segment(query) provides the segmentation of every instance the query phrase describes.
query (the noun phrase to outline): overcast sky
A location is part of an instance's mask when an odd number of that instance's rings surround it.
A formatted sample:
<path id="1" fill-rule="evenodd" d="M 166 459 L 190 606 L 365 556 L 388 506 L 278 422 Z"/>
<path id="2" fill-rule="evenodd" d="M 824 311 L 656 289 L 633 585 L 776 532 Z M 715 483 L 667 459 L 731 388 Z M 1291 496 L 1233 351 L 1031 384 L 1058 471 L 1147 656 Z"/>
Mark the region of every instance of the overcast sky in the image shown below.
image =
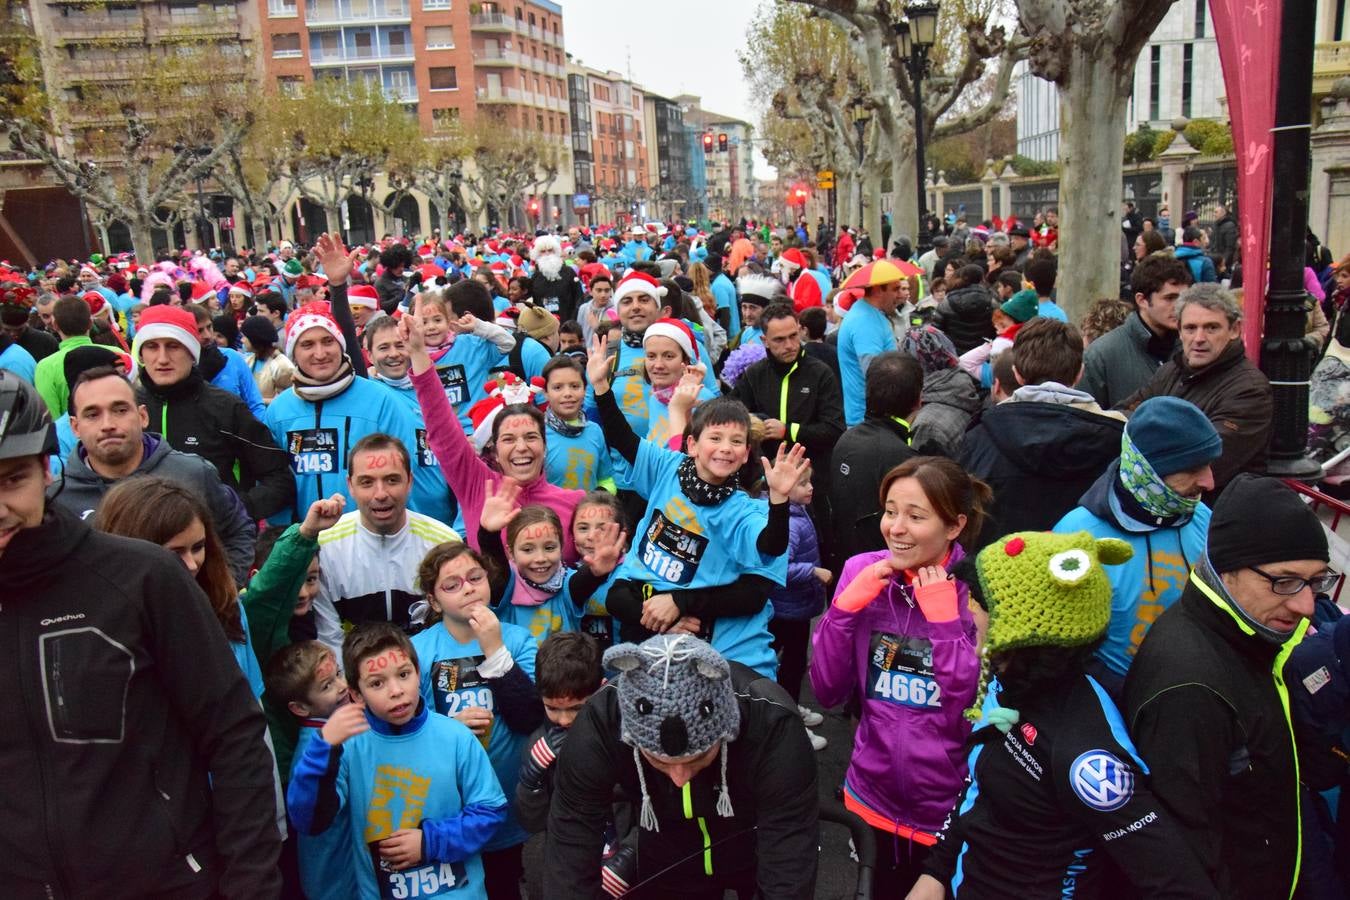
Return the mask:
<path id="1" fill-rule="evenodd" d="M 699 95 L 705 108 L 759 125 L 759 111 L 752 105 L 737 55 L 746 29 L 759 6 L 772 0 L 684 0 L 672 5 L 616 3 L 610 0 L 559 0 L 563 8 L 565 49 L 577 61 L 592 68 L 628 74 L 642 87 L 667 97 L 685 93 Z M 770 178 L 774 175 L 760 153 L 756 152 L 755 178 Z"/>

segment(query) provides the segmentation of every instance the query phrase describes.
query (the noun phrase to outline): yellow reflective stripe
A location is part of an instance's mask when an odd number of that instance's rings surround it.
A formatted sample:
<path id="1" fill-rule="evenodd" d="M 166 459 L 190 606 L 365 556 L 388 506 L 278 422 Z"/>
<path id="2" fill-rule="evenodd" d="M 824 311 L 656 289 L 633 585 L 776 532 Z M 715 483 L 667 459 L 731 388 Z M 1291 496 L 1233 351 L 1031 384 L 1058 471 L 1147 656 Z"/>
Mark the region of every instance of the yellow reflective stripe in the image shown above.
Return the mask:
<path id="1" fill-rule="evenodd" d="M 703 836 L 704 842 L 704 849 L 703 853 L 705 874 L 708 876 L 713 876 L 713 868 L 710 837 L 704 817 L 699 817 L 697 821 Z"/>
<path id="2" fill-rule="evenodd" d="M 692 803 L 690 784 L 686 783 L 682 788 L 682 794 L 683 812 L 687 820 L 693 818 Z"/>
<path id="3" fill-rule="evenodd" d="M 790 377 L 798 368 L 799 362 L 795 362 L 791 368 L 782 379 L 780 389 L 780 413 L 779 420 L 785 423 L 788 421 L 787 410 L 789 386 Z"/>
<path id="4" fill-rule="evenodd" d="M 1275 684 L 1282 706 L 1283 715 L 1289 730 L 1291 754 L 1294 761 L 1296 814 L 1297 829 L 1295 866 L 1289 896 L 1292 900 L 1296 889 L 1301 868 L 1302 835 L 1301 820 L 1301 797 L 1297 788 L 1299 781 L 1299 763 L 1291 715 L 1288 691 L 1282 675 L 1284 665 L 1295 648 L 1304 639 L 1310 623 L 1308 619 L 1303 619 L 1296 627 L 1293 633 L 1284 643 L 1277 654 L 1272 669 Z M 1190 580 L 1204 596 L 1221 609 L 1228 613 L 1244 634 L 1254 636 L 1255 632 L 1193 569 Z"/>

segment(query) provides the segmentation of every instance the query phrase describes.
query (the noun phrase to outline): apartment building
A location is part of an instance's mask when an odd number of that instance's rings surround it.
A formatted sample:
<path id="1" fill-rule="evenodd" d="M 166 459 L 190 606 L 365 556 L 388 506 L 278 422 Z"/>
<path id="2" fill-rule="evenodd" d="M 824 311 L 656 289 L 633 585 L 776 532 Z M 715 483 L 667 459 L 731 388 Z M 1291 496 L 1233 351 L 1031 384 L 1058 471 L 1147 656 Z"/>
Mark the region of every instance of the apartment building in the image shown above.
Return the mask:
<path id="1" fill-rule="evenodd" d="M 651 193 L 653 214 L 663 218 L 683 220 L 699 216 L 703 207 L 703 189 L 695 190 L 691 151 L 690 128 L 685 124 L 683 110 L 679 104 L 667 98 L 648 93 L 646 99 L 648 134 L 654 135 L 655 152 L 649 152 L 648 163 L 649 183 L 653 185 Z"/>
<path id="2" fill-rule="evenodd" d="M 755 202 L 756 194 L 753 153 L 753 126 L 743 120 L 704 109 L 698 96 L 685 94 L 672 98 L 672 102 L 680 107 L 684 122 L 693 133 L 704 162 L 708 214 L 716 219 L 740 214 Z M 702 148 L 702 134 L 712 133 L 714 140 L 713 152 L 705 154 Z M 722 135 L 726 136 L 726 151 L 721 149 Z"/>
<path id="3" fill-rule="evenodd" d="M 206 92 L 208 82 L 238 94 L 242 104 L 262 73 L 257 60 L 258 17 L 251 0 L 209 0 L 202 2 L 120 0 L 91 4 L 62 0 L 29 0 L 28 17 L 39 46 L 45 84 L 52 102 L 56 128 L 69 150 L 107 143 L 95 140 L 101 130 L 121 124 L 122 118 L 105 102 L 93 102 L 95 95 L 152 75 L 164 60 L 180 57 L 210 59 L 212 66 L 197 79 L 183 77 L 181 102 L 188 103 Z"/>
<path id="4" fill-rule="evenodd" d="M 591 167 L 594 189 L 590 194 L 591 220 L 598 223 L 640 220 L 646 215 L 646 203 L 652 185 L 648 175 L 649 134 L 646 125 L 646 105 L 643 91 L 617 72 L 603 72 L 578 65 L 574 67 L 577 89 L 581 87 L 580 77 L 585 79 L 585 92 L 591 123 Z"/>
<path id="5" fill-rule="evenodd" d="M 434 137 L 460 124 L 475 125 L 484 120 L 504 128 L 528 130 L 555 142 L 565 159 L 558 176 L 538 197 L 512 198 L 513 210 L 493 210 L 496 220 L 526 223 L 526 209 L 537 209 L 536 225 L 570 221 L 573 186 L 569 140 L 570 133 L 561 5 L 545 0 L 465 3 L 461 0 L 257 0 L 263 15 L 263 42 L 267 76 L 285 90 L 297 90 L 302 83 L 326 77 L 368 81 L 414 112 L 425 134 Z M 415 194 L 417 216 L 411 206 L 401 207 L 400 223 L 419 231 L 434 218 L 424 198 Z"/>

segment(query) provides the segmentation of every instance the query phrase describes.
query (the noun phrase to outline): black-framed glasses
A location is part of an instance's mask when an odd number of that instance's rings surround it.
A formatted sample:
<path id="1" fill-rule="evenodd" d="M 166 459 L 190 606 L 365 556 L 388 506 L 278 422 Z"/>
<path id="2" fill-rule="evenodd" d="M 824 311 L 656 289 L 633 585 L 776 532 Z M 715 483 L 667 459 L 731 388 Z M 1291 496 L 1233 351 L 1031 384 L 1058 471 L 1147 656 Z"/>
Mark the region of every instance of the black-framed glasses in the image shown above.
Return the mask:
<path id="1" fill-rule="evenodd" d="M 1341 574 L 1332 570 L 1307 580 L 1296 576 L 1276 576 L 1263 571 L 1255 566 L 1250 566 L 1251 570 L 1265 579 L 1270 583 L 1272 591 L 1277 594 L 1286 596 L 1299 594 L 1305 587 L 1311 587 L 1315 594 L 1321 594 L 1329 592 L 1334 586 Z"/>

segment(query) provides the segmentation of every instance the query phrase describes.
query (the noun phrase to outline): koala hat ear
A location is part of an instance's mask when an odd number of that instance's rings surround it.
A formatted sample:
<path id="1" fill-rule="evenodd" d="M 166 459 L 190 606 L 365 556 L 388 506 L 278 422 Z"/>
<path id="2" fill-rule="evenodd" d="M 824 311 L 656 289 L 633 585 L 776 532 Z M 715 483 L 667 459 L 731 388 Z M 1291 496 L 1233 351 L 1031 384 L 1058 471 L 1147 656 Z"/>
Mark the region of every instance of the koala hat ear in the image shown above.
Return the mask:
<path id="1" fill-rule="evenodd" d="M 701 676 L 711 681 L 720 681 L 726 679 L 729 675 L 729 668 L 724 661 L 715 661 L 698 658 L 695 662 L 695 670 Z"/>
<path id="2" fill-rule="evenodd" d="M 642 659 L 638 645 L 631 643 L 623 643 L 610 648 L 603 656 L 603 663 L 605 667 L 622 673 L 635 670 L 641 665 Z"/>

